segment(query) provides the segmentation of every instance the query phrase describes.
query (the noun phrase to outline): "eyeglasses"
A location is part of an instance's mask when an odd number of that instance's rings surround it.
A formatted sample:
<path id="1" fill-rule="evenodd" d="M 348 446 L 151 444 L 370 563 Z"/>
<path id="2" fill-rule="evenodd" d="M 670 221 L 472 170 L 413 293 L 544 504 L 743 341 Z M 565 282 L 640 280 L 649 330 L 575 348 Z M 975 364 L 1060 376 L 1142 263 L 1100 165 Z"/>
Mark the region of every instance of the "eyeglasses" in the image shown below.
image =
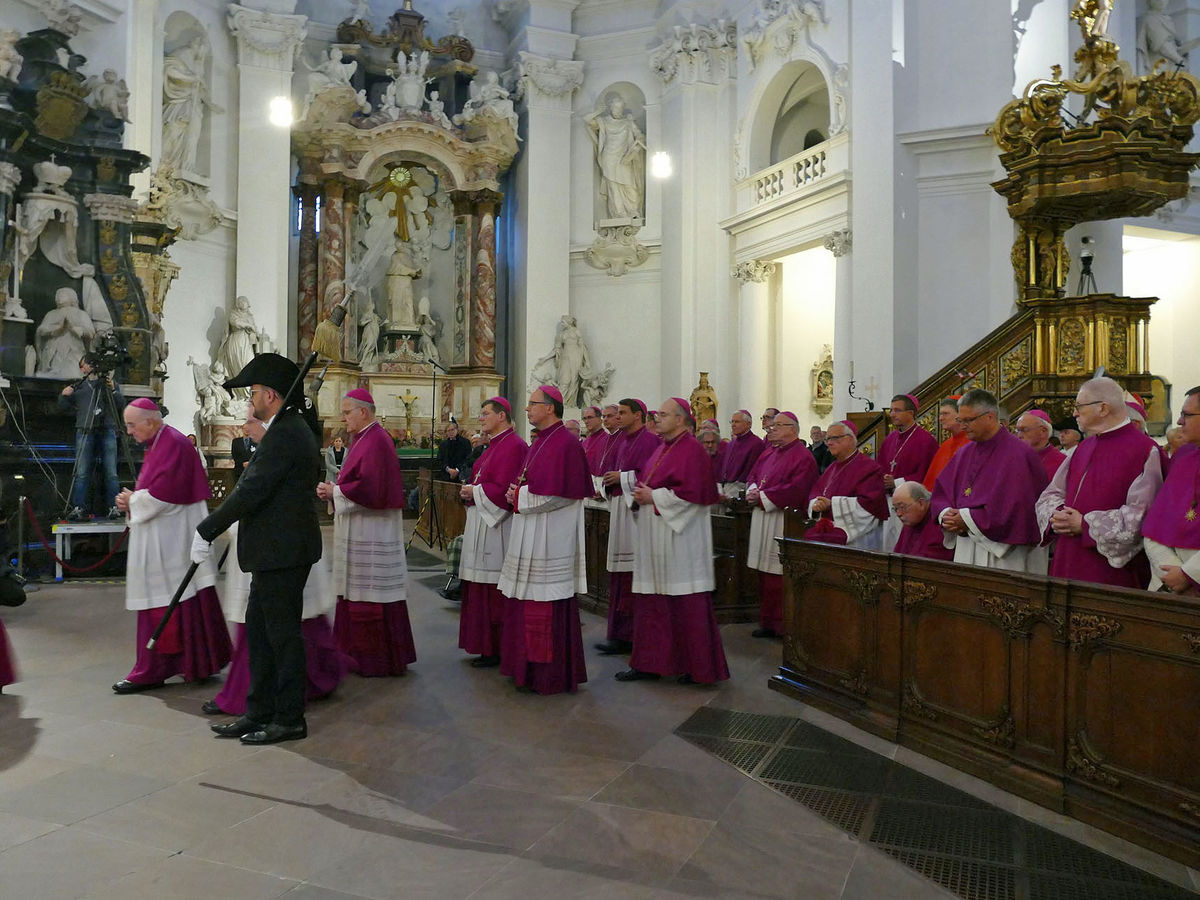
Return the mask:
<path id="1" fill-rule="evenodd" d="M 1106 402 L 1106 401 L 1101 400 L 1099 401 L 1092 401 L 1084 403 L 1075 402 L 1072 406 L 1073 410 L 1077 412 L 1081 409 L 1088 406 L 1095 405 Z"/>
<path id="2" fill-rule="evenodd" d="M 972 417 L 962 418 L 964 417 L 956 417 L 956 421 L 960 424 L 964 425 L 968 425 L 972 424 L 979 419 L 989 415 L 994 415 L 994 412 L 990 410 Z"/>
<path id="3" fill-rule="evenodd" d="M 841 434 L 839 435 L 830 435 L 826 437 L 826 441 L 838 440 L 843 439 L 852 439 L 855 435 L 847 434 Z"/>
<path id="4" fill-rule="evenodd" d="M 892 504 L 892 509 L 898 514 L 903 514 L 913 507 L 911 503 L 896 503 Z"/>

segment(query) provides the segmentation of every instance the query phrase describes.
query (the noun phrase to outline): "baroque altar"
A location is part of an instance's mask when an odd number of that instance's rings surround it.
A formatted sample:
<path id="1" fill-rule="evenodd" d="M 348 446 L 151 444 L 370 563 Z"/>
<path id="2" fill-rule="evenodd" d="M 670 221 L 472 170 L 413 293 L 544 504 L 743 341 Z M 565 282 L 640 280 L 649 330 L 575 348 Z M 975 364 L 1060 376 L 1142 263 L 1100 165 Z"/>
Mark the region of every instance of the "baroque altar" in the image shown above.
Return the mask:
<path id="1" fill-rule="evenodd" d="M 335 431 L 339 396 L 360 385 L 372 391 L 386 428 L 416 444 L 450 419 L 474 421 L 480 401 L 500 392 L 503 375 L 496 369 L 496 223 L 503 199 L 500 181 L 518 151 L 517 120 L 510 95 L 494 72 L 481 73 L 472 63 L 475 51 L 465 37 L 453 34 L 435 42 L 424 35 L 425 19 L 407 3 L 377 32 L 361 18 L 343 21 L 327 61 L 312 69 L 304 118 L 293 128 L 293 149 L 300 163 L 296 189 L 301 209 L 297 289 L 298 353 L 309 352 L 317 326 L 341 302 L 347 311 L 338 358 L 331 363 L 318 396 L 318 413 Z"/>

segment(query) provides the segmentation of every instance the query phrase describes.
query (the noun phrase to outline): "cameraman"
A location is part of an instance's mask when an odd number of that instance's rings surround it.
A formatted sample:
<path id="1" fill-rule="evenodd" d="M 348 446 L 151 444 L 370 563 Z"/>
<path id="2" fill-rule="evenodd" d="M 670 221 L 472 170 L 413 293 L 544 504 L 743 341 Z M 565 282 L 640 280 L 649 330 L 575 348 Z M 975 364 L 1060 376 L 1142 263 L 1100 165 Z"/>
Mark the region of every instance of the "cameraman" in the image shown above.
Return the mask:
<path id="1" fill-rule="evenodd" d="M 74 410 L 76 433 L 76 466 L 70 494 L 69 520 L 78 521 L 88 519 L 89 490 L 96 457 L 101 456 L 105 481 L 102 510 L 107 510 L 108 518 L 119 518 L 123 515 L 113 503 L 120 489 L 117 473 L 117 420 L 113 417 L 120 417 L 124 402 L 120 389 L 115 383 L 110 373 L 105 373 L 101 382 L 101 374 L 95 371 L 97 360 L 90 352 L 79 360 L 80 381 L 63 389 L 57 405 L 62 412 Z M 112 402 L 105 396 L 111 394 Z"/>

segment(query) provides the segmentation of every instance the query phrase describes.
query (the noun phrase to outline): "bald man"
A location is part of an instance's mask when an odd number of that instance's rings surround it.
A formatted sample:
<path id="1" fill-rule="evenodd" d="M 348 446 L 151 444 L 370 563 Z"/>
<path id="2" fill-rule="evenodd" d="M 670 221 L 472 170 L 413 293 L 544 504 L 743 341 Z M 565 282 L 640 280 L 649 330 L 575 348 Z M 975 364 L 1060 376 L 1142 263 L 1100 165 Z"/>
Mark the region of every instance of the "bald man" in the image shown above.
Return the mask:
<path id="1" fill-rule="evenodd" d="M 1019 439 L 1028 444 L 1041 459 L 1048 482 L 1053 479 L 1059 467 L 1067 456 L 1049 442 L 1053 436 L 1053 428 L 1049 415 L 1039 409 L 1033 409 L 1022 414 L 1018 420 L 1016 432 Z"/>
<path id="2" fill-rule="evenodd" d="M 746 409 L 736 411 L 731 418 L 732 437 L 726 449 L 718 474 L 722 495 L 731 498 L 736 497 L 746 489 L 750 473 L 766 447 L 764 441 L 752 432 L 752 417 Z"/>
<path id="3" fill-rule="evenodd" d="M 895 553 L 947 561 L 953 559 L 954 550 L 945 546 L 942 527 L 930 513 L 931 494 L 919 481 L 906 481 L 892 492 L 891 507 L 903 526 L 893 550 Z"/>
<path id="4" fill-rule="evenodd" d="M 1122 388 L 1114 380 L 1100 376 L 1082 384 L 1075 405 L 1076 420 L 1089 437 L 1079 444 L 1037 501 L 1038 527 L 1055 541 L 1049 575 L 1123 587 L 1146 588 L 1150 579 L 1150 568 L 1142 546 L 1142 521 L 1163 484 L 1162 462 L 1157 444 L 1130 422 Z"/>

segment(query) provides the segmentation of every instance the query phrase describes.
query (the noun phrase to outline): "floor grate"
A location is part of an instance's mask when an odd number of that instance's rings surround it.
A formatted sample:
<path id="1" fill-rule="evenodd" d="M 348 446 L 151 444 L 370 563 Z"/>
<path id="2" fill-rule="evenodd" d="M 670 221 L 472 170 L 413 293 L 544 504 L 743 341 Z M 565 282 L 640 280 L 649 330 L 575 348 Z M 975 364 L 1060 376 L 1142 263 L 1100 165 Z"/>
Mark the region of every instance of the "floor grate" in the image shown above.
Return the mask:
<path id="1" fill-rule="evenodd" d="M 677 729 L 679 735 L 781 793 L 801 803 L 845 831 L 867 842 L 966 900 L 1194 900 L 1195 894 L 1023 819 L 808 723 L 791 717 L 760 715 L 703 707 Z"/>

